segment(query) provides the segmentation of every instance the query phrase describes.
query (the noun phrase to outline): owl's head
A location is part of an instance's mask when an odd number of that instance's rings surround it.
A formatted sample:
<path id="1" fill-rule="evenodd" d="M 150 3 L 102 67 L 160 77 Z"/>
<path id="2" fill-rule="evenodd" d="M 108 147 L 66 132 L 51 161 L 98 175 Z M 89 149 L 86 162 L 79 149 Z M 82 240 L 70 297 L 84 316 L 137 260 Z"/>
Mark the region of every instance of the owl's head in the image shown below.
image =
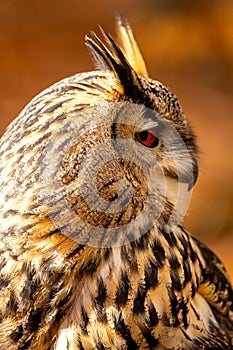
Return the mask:
<path id="1" fill-rule="evenodd" d="M 99 70 L 75 75 L 54 85 L 32 100 L 8 130 L 5 136 L 18 156 L 9 161 L 9 148 L 3 153 L 8 161 L 8 165 L 2 173 L 10 173 L 15 190 L 5 188 L 9 208 L 21 201 L 20 209 L 23 215 L 28 214 L 49 219 L 57 230 L 84 245 L 101 246 L 121 245 L 135 240 L 155 228 L 170 231 L 183 219 L 198 172 L 196 147 L 193 133 L 176 97 L 164 86 L 159 82 L 149 78 L 145 64 L 128 22 L 117 17 L 117 26 L 120 45 L 116 44 L 110 35 L 102 31 L 106 44 L 93 33 L 91 38 L 86 37 L 86 43 Z M 19 188 L 19 176 L 25 180 Z"/>
<path id="2" fill-rule="evenodd" d="M 182 220 L 189 202 L 191 190 L 197 178 L 197 165 L 196 148 L 193 134 L 177 99 L 168 89 L 159 82 L 149 79 L 145 64 L 128 23 L 118 17 L 117 26 L 121 46 L 117 45 L 110 35 L 102 31 L 108 47 L 93 33 L 91 38 L 87 37 L 86 42 L 99 72 L 81 81 L 79 85 L 89 93 L 98 96 L 99 102 L 79 107 L 71 121 L 68 118 L 59 130 L 69 131 L 68 135 L 63 137 L 63 152 L 53 150 L 54 140 L 47 145 L 45 168 L 55 159 L 55 167 L 50 169 L 50 181 L 46 178 L 43 196 L 47 201 L 47 194 L 57 181 L 56 193 L 58 193 L 55 209 L 48 199 L 48 206 L 52 209 L 50 214 L 58 225 L 65 225 L 64 231 L 84 244 L 103 246 L 121 245 L 134 240 L 156 227 L 170 232 Z M 61 169 L 57 178 L 57 168 Z"/>

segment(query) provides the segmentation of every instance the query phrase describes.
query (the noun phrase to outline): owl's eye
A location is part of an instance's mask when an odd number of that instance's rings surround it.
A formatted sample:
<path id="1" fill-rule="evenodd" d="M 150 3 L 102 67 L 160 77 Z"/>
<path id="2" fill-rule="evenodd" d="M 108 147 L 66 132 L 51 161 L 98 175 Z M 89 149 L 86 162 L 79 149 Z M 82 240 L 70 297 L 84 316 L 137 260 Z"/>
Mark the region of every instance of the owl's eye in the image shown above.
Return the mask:
<path id="1" fill-rule="evenodd" d="M 135 133 L 135 136 L 138 142 L 139 142 L 145 146 L 149 148 L 153 148 L 157 146 L 159 142 L 159 140 L 156 136 L 154 128 L 153 130 L 145 130 L 138 132 Z"/>

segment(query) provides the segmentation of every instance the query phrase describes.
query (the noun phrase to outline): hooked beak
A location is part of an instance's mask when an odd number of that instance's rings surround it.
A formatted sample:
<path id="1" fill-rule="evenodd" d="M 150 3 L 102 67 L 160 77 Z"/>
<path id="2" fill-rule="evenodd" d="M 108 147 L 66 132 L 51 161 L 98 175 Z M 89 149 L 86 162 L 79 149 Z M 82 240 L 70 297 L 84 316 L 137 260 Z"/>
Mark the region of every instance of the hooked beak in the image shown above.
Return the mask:
<path id="1" fill-rule="evenodd" d="M 199 171 L 198 162 L 196 158 L 197 157 L 193 157 L 192 162 L 192 166 L 188 175 L 187 173 L 185 177 L 184 175 L 184 182 L 188 183 L 188 191 L 190 191 L 193 187 L 195 184 L 197 180 Z"/>

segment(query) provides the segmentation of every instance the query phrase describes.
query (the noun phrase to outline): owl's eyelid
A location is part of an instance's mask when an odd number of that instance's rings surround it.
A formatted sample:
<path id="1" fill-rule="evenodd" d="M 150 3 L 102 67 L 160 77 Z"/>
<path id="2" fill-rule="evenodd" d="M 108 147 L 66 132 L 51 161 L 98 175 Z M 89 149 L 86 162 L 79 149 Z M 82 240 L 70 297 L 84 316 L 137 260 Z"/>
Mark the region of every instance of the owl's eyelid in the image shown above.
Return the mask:
<path id="1" fill-rule="evenodd" d="M 134 133 L 139 133 L 148 131 L 146 132 L 151 133 L 153 134 L 153 130 L 157 135 L 156 128 L 157 127 L 148 127 L 144 125 L 143 127 L 139 128 L 137 127 L 134 131 Z"/>
<path id="2" fill-rule="evenodd" d="M 143 123 L 141 123 L 135 127 L 134 131 L 135 133 L 138 132 L 146 131 L 150 132 L 148 131 L 159 128 L 159 123 L 158 121 L 150 120 L 146 120 L 146 122 L 144 118 Z"/>

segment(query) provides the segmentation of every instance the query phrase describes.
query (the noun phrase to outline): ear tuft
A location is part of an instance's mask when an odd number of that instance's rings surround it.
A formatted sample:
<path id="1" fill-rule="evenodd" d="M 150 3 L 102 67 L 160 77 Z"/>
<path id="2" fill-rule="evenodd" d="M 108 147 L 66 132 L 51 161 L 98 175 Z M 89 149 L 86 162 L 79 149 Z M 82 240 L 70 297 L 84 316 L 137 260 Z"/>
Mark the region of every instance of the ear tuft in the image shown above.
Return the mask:
<path id="1" fill-rule="evenodd" d="M 142 76 L 147 78 L 148 77 L 148 73 L 144 59 L 138 45 L 131 28 L 127 19 L 122 19 L 121 15 L 117 15 L 116 18 L 116 22 L 118 38 L 120 45 L 121 48 L 124 53 L 124 54 L 132 68 L 134 69 L 136 73 Z"/>
<path id="2" fill-rule="evenodd" d="M 99 69 L 104 70 L 108 69 L 113 70 L 116 74 L 116 65 L 124 66 L 128 71 L 133 69 L 135 73 L 140 75 L 144 77 L 148 77 L 147 69 L 142 55 L 137 43 L 135 39 L 131 28 L 127 20 L 122 18 L 117 14 L 116 19 L 117 32 L 120 45 L 118 45 L 108 33 L 106 33 L 100 26 L 100 29 L 105 40 L 106 44 L 108 44 L 109 48 L 98 37 L 93 31 L 91 34 L 91 38 L 87 36 L 85 37 L 85 41 L 88 48 L 94 60 L 94 63 L 98 70 Z"/>
<path id="3" fill-rule="evenodd" d="M 128 96 L 132 94 L 134 89 L 138 89 L 138 72 L 131 65 L 126 54 L 130 55 L 129 54 L 129 50 L 131 52 L 131 56 L 133 55 L 133 51 L 136 55 L 136 47 L 132 48 L 131 50 L 128 48 L 130 44 L 129 39 L 133 42 L 132 35 L 132 31 L 128 29 L 123 30 L 122 23 L 120 28 L 118 33 L 122 32 L 121 41 L 124 40 L 123 36 L 128 38 L 127 45 L 125 42 L 125 49 L 121 49 L 111 36 L 111 35 L 107 33 L 100 27 L 100 29 L 105 40 L 105 44 L 94 32 L 91 33 L 91 37 L 86 36 L 85 41 L 88 48 L 94 60 L 95 66 L 99 69 L 104 70 L 108 70 L 112 71 L 118 80 L 121 85 L 123 89 L 123 93 Z M 136 62 L 134 59 L 133 63 L 134 67 Z"/>

